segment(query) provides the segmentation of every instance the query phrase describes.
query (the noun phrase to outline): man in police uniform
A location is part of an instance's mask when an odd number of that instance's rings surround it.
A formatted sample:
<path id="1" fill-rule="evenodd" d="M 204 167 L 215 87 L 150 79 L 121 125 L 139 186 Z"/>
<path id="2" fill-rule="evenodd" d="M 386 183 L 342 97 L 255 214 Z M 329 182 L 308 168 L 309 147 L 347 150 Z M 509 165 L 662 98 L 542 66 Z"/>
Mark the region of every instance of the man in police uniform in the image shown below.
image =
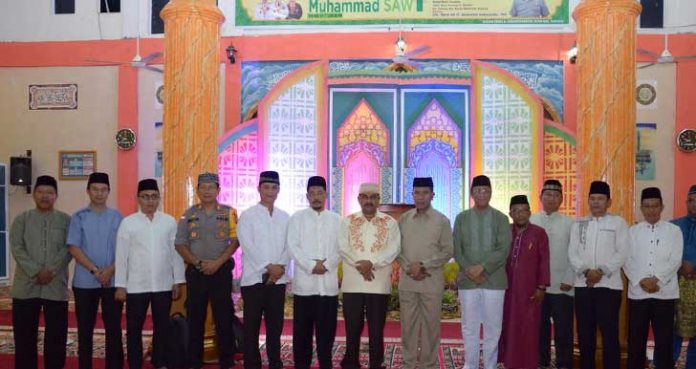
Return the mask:
<path id="1" fill-rule="evenodd" d="M 234 338 L 232 327 L 232 316 L 234 309 L 231 298 L 233 260 L 231 256 L 239 245 L 236 234 L 237 213 L 235 209 L 217 202 L 217 197 L 220 191 L 218 175 L 213 173 L 204 173 L 198 176 L 197 196 L 201 202 L 187 209 L 179 221 L 175 243 L 177 251 L 188 265 L 186 269 L 187 295 L 187 314 L 189 326 L 189 365 L 193 368 L 202 368 L 204 327 L 208 302 L 211 304 L 216 330 L 220 369 L 228 369 L 233 366 Z"/>

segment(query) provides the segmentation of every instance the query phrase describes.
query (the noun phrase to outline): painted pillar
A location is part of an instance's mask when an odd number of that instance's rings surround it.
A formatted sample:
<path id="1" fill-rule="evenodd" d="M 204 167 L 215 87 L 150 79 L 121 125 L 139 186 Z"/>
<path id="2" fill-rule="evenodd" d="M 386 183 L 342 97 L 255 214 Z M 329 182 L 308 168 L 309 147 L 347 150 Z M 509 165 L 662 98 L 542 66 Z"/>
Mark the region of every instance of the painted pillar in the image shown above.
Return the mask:
<path id="1" fill-rule="evenodd" d="M 636 19 L 642 7 L 634 0 L 583 0 L 577 7 L 573 14 L 577 24 L 577 92 L 578 108 L 577 115 L 578 149 L 577 153 L 578 187 L 578 214 L 583 215 L 588 213 L 587 195 L 590 183 L 595 180 L 605 180 L 610 184 L 612 193 L 611 212 L 621 215 L 629 224 L 633 223 L 636 131 L 635 127 L 636 43 Z"/>
<path id="2" fill-rule="evenodd" d="M 189 206 L 197 202 L 195 191 L 199 174 L 203 172 L 217 172 L 219 121 L 219 100 L 220 26 L 225 18 L 214 0 L 171 0 L 160 13 L 165 25 L 164 54 L 165 58 L 164 73 L 163 169 L 164 211 L 176 217 L 180 216 Z M 210 305 L 208 308 L 204 338 L 204 362 L 214 361 L 217 356 L 215 332 Z M 172 303 L 172 311 L 184 312 L 185 290 L 183 297 Z"/>
<path id="3" fill-rule="evenodd" d="M 164 210 L 176 217 L 182 214 L 186 208 L 196 202 L 195 190 L 198 174 L 206 171 L 217 172 L 217 144 L 219 132 L 219 102 L 220 26 L 225 17 L 217 7 L 214 0 L 171 0 L 160 13 L 165 25 L 165 40 L 163 149 Z"/>

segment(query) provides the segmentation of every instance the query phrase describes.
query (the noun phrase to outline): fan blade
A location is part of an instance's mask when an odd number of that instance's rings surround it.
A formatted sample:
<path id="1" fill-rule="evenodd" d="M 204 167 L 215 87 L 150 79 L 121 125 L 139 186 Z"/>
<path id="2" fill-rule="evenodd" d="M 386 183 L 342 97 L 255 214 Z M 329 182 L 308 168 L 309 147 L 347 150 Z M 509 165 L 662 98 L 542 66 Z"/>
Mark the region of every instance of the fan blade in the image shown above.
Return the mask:
<path id="1" fill-rule="evenodd" d="M 105 60 L 91 59 L 83 59 L 87 62 L 93 63 L 101 65 L 118 65 L 125 64 L 124 62 L 120 61 Z"/>
<path id="2" fill-rule="evenodd" d="M 644 55 L 649 56 L 656 59 L 661 55 L 648 50 L 642 49 L 637 49 L 637 53 Z"/>
<path id="3" fill-rule="evenodd" d="M 410 60 L 405 63 L 408 64 L 414 67 L 419 70 L 421 70 L 422 64 L 416 61 Z"/>
<path id="4" fill-rule="evenodd" d="M 696 55 L 688 55 L 684 56 L 679 56 L 674 58 L 675 61 L 687 60 L 691 60 L 696 59 Z"/>
<path id="5" fill-rule="evenodd" d="M 404 57 L 409 58 L 428 51 L 432 48 L 431 47 L 426 45 L 423 45 L 405 53 L 404 56 Z"/>
<path id="6" fill-rule="evenodd" d="M 163 73 L 163 69 L 153 66 L 149 65 L 145 65 L 144 67 L 145 69 L 159 73 Z"/>
<path id="7" fill-rule="evenodd" d="M 657 63 L 652 63 L 644 65 L 638 67 L 637 69 L 644 69 L 652 66 L 656 64 Z"/>
<path id="8" fill-rule="evenodd" d="M 156 59 L 162 56 L 162 52 L 155 52 L 148 55 L 146 56 L 141 59 L 141 62 L 146 63 L 147 63 Z"/>

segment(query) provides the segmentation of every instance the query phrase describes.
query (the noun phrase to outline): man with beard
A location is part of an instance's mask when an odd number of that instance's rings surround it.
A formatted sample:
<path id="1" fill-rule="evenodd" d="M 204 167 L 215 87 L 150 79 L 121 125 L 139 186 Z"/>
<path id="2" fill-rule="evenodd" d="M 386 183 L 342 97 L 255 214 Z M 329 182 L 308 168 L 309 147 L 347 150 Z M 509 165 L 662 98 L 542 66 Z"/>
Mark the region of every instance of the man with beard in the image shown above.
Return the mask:
<path id="1" fill-rule="evenodd" d="M 529 222 L 531 213 L 529 203 L 525 195 L 516 195 L 511 198 L 510 207 L 510 216 L 513 220 L 512 229 L 512 240 L 506 266 L 508 285 L 505 295 L 502 332 L 499 347 L 499 361 L 508 369 L 520 368 L 533 369 L 538 368 L 538 338 L 541 308 L 546 288 L 549 284 L 549 253 L 548 238 L 544 229 Z"/>
<path id="2" fill-rule="evenodd" d="M 313 332 L 316 328 L 317 355 L 320 369 L 332 369 L 332 350 L 336 332 L 338 299 L 338 264 L 340 260 L 337 240 L 341 219 L 339 215 L 326 209 L 326 182 L 323 177 L 314 176 L 308 179 L 306 197 L 311 207 L 295 213 L 289 220 L 287 243 L 294 262 L 293 291 L 293 352 L 295 369 L 309 369 L 312 359 L 312 344 Z"/>

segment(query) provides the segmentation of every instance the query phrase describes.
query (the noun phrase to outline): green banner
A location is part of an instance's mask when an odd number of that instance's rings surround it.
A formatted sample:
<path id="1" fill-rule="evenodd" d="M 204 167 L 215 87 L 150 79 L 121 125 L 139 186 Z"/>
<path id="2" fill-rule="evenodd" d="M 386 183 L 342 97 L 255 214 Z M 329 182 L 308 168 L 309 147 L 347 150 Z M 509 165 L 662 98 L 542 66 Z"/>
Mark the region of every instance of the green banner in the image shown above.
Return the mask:
<path id="1" fill-rule="evenodd" d="M 236 0 L 236 26 L 301 25 L 349 25 L 402 23 L 409 24 L 569 24 L 569 0 Z"/>

